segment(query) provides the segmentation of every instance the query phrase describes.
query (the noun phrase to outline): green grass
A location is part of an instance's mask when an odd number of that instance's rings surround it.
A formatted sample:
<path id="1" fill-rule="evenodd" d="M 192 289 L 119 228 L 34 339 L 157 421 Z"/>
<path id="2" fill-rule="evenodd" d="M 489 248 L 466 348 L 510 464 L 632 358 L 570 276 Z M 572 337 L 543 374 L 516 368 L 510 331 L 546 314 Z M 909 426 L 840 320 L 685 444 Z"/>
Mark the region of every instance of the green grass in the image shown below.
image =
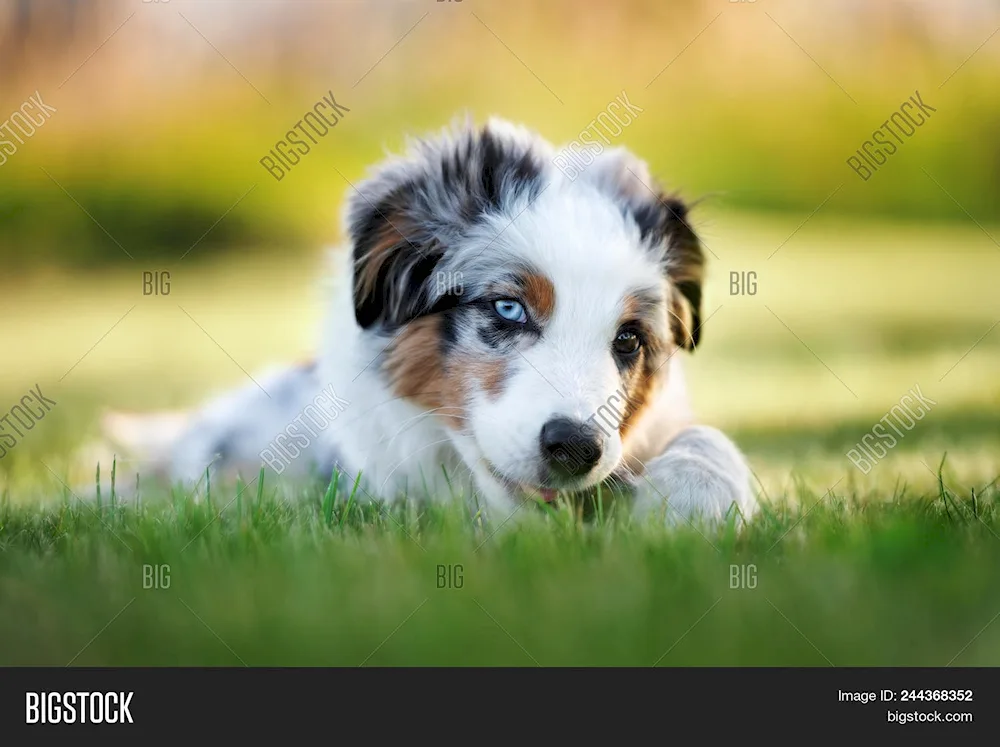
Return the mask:
<path id="1" fill-rule="evenodd" d="M 516 529 L 483 527 L 459 507 L 403 506 L 388 508 L 350 499 L 351 481 L 287 497 L 260 483 L 214 488 L 199 500 L 183 495 L 143 495 L 139 506 L 118 503 L 105 476 L 100 507 L 69 499 L 45 509 L 4 501 L 0 516 L 0 665 L 204 665 L 217 666 L 552 665 L 817 665 L 995 665 L 1000 663 L 1000 626 L 987 626 L 1000 610 L 1000 496 L 994 487 L 969 493 L 953 492 L 943 482 L 934 493 L 898 492 L 876 499 L 834 489 L 828 496 L 801 487 L 793 503 L 776 500 L 742 531 L 686 525 L 671 531 L 652 523 L 634 523 L 620 512 L 586 524 L 567 506 L 547 513 L 525 505 L 526 522 Z M 170 588 L 148 588 L 157 574 L 143 568 L 165 568 Z"/>

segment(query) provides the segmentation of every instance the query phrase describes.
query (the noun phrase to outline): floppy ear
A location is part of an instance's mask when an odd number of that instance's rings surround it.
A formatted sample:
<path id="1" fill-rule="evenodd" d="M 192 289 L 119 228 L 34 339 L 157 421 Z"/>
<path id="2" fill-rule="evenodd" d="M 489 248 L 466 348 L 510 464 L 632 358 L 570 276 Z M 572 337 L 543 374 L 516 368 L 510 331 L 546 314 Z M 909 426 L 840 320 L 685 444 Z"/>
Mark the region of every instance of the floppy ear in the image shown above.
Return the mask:
<path id="1" fill-rule="evenodd" d="M 671 286 L 670 323 L 677 343 L 688 350 L 694 350 L 700 339 L 702 288 L 705 261 L 701 243 L 688 221 L 688 206 L 678 197 L 666 194 L 651 176 L 647 165 L 622 147 L 603 152 L 584 172 L 585 177 L 619 202 L 625 214 L 631 217 L 638 226 L 641 238 L 661 263 Z"/>
<path id="2" fill-rule="evenodd" d="M 704 271 L 704 255 L 700 241 L 688 222 L 688 206 L 678 198 L 664 195 L 659 193 L 655 208 L 656 217 L 651 217 L 648 230 L 640 222 L 640 229 L 655 239 L 664 249 L 663 262 L 672 285 L 671 323 L 677 343 L 692 352 L 701 339 L 701 308 Z"/>
<path id="3" fill-rule="evenodd" d="M 518 197 L 538 193 L 545 165 L 538 144 L 526 131 L 501 120 L 491 120 L 478 130 L 468 121 L 429 139 L 412 141 L 406 158 L 388 158 L 348 199 L 346 221 L 353 245 L 355 318 L 362 329 L 398 327 L 418 317 L 456 305 L 462 291 L 449 286 L 453 273 L 439 271 L 474 223 L 486 212 L 500 212 Z"/>
<path id="4" fill-rule="evenodd" d="M 379 326 L 394 328 L 430 311 L 435 301 L 432 275 L 444 252 L 440 242 L 420 230 L 411 217 L 407 192 L 415 186 L 403 184 L 375 202 L 362 193 L 356 196 L 349 210 L 354 266 L 354 304 L 356 321 L 364 329 Z"/>

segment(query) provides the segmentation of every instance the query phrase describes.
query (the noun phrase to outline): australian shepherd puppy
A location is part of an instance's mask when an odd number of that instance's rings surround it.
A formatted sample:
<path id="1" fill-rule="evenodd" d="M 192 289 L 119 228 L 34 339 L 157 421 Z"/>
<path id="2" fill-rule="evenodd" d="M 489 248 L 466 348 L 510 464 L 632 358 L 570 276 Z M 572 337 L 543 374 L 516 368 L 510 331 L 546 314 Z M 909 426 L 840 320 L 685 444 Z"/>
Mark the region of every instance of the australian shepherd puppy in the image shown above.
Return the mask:
<path id="1" fill-rule="evenodd" d="M 685 393 L 679 351 L 692 351 L 699 342 L 704 256 L 683 202 L 660 191 L 644 162 L 622 149 L 606 151 L 572 180 L 553 165 L 555 150 L 532 131 L 492 119 L 483 128 L 465 124 L 411 144 L 407 155 L 385 160 L 350 191 L 344 217 L 349 250 L 331 253 L 323 336 L 314 362 L 274 371 L 185 415 L 109 415 L 104 423 L 110 437 L 168 480 L 196 483 L 208 468 L 229 474 L 256 475 L 262 463 L 282 475 L 340 472 L 372 499 L 472 497 L 489 516 L 503 523 L 528 499 L 549 501 L 606 487 L 625 492 L 638 515 L 717 519 L 734 510 L 744 519 L 757 510 L 744 459 L 732 442 L 716 429 L 693 424 Z"/>

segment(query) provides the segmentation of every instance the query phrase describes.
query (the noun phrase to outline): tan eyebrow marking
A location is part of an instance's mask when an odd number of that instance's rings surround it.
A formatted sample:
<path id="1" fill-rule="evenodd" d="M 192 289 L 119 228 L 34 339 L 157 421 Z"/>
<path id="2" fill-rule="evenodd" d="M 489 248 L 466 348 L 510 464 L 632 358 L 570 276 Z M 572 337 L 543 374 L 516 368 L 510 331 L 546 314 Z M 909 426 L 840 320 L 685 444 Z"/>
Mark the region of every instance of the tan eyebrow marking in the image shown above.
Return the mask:
<path id="1" fill-rule="evenodd" d="M 556 300 L 554 287 L 551 281 L 543 275 L 532 273 L 521 276 L 519 281 L 524 293 L 524 300 L 531 308 L 539 319 L 544 321 L 550 318 L 554 310 Z"/>

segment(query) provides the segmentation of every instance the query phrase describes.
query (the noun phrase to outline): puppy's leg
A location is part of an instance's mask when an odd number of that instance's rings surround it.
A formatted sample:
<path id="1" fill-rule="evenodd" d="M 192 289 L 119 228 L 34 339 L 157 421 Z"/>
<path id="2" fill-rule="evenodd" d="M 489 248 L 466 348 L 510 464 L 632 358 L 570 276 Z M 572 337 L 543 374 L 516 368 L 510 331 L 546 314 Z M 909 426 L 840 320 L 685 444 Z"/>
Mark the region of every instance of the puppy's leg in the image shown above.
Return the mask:
<path id="1" fill-rule="evenodd" d="M 744 518 L 749 519 L 759 507 L 751 488 L 749 469 L 741 452 L 726 436 L 716 429 L 705 426 L 692 426 L 683 430 L 670 443 L 662 454 L 646 463 L 644 474 L 635 479 L 635 514 L 641 518 L 653 514 L 661 516 L 668 522 L 703 520 L 714 521 L 722 519 L 734 504 Z"/>

